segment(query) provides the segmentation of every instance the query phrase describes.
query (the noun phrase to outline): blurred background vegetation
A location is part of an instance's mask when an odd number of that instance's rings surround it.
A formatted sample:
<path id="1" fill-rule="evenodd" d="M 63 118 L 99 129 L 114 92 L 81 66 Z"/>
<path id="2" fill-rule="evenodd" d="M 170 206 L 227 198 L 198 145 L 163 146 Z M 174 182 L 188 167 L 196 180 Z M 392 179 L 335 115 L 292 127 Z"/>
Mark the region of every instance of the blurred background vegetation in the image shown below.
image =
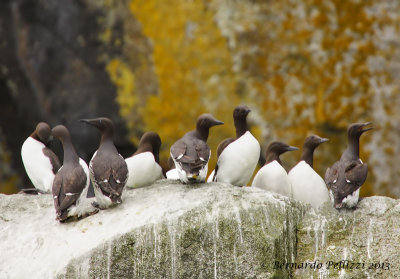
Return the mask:
<path id="1" fill-rule="evenodd" d="M 0 5 L 0 87 L 1 91 L 0 148 L 0 192 L 11 193 L 30 185 L 23 170 L 19 149 L 38 121 L 46 121 L 51 125 L 63 123 L 70 129 L 79 154 L 88 162 L 98 143 L 98 135 L 77 123 L 78 118 L 109 116 L 116 124 L 116 143 L 123 156 L 131 156 L 142 134 L 150 130 L 157 131 L 162 139 L 161 162 L 166 168 L 170 145 L 187 131 L 193 129 L 198 115 L 208 111 L 226 123 L 211 130 L 209 141 L 213 154 L 209 169 L 214 168 L 216 147 L 222 139 L 234 136 L 232 112 L 236 105 L 246 103 L 252 110 L 248 120 L 264 151 L 271 140 L 279 140 L 301 147 L 306 136 L 314 133 L 331 139 L 316 150 L 315 168 L 323 177 L 326 168 L 339 158 L 347 143 L 346 130 L 349 123 L 373 121 L 375 129 L 361 138 L 361 156 L 370 166 L 369 176 L 361 194 L 400 197 L 400 65 L 400 3 L 396 0 L 379 1 L 339 0 L 264 1 L 250 0 L 190 0 L 175 1 L 153 0 L 93 0 L 59 1 L 5 0 Z M 282 156 L 288 169 L 298 161 L 301 152 L 292 152 Z M 60 146 L 53 146 L 60 154 Z"/>

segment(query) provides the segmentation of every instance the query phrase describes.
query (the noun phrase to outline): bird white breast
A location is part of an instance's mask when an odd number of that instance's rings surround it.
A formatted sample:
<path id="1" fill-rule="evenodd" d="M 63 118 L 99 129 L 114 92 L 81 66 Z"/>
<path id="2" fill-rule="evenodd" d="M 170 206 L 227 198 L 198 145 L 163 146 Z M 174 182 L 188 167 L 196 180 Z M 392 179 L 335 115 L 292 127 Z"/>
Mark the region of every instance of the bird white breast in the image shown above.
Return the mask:
<path id="1" fill-rule="evenodd" d="M 125 159 L 128 169 L 128 178 L 126 186 L 132 188 L 137 188 L 149 185 L 158 179 L 162 178 L 162 170 L 158 163 L 155 161 L 154 156 L 151 152 L 144 152 L 131 157 Z"/>
<path id="2" fill-rule="evenodd" d="M 43 150 L 46 146 L 41 142 L 36 140 L 31 137 L 28 137 L 23 144 L 21 148 L 21 155 L 24 166 L 27 174 L 35 188 L 36 188 L 44 192 L 49 193 L 52 191 L 52 186 L 55 176 L 52 169 L 53 168 L 49 158 L 43 154 Z"/>
<path id="3" fill-rule="evenodd" d="M 239 186 L 247 185 L 253 173 L 259 159 L 260 153 L 260 146 L 258 142 L 248 130 L 246 133 L 226 147 L 220 155 L 218 159 L 218 171 L 216 177 L 218 182 L 224 182 Z"/>
<path id="4" fill-rule="evenodd" d="M 315 172 L 311 166 L 304 161 L 300 161 L 288 174 L 288 177 L 291 184 L 292 190 L 292 194 L 293 198 L 303 202 L 311 204 L 312 207 L 316 209 L 323 203 L 330 200 L 329 192 L 323 179 Z"/>
<path id="5" fill-rule="evenodd" d="M 359 188 L 351 194 L 344 198 L 342 201 L 343 206 L 349 208 L 354 208 L 358 204 L 360 188 Z"/>
<path id="6" fill-rule="evenodd" d="M 209 183 L 212 182 L 214 177 L 215 171 L 216 170 L 213 170 L 207 179 L 208 184 Z"/>
<path id="7" fill-rule="evenodd" d="M 253 181 L 252 186 L 263 189 L 269 191 L 287 196 L 287 197 L 291 197 L 291 189 L 290 184 L 286 170 L 275 160 L 274 160 L 261 168 L 257 173 Z"/>
<path id="8" fill-rule="evenodd" d="M 175 168 L 173 169 L 172 169 L 167 172 L 166 171 L 166 175 L 167 179 L 178 180 L 179 180 L 179 177 L 178 172 L 176 168 Z"/>

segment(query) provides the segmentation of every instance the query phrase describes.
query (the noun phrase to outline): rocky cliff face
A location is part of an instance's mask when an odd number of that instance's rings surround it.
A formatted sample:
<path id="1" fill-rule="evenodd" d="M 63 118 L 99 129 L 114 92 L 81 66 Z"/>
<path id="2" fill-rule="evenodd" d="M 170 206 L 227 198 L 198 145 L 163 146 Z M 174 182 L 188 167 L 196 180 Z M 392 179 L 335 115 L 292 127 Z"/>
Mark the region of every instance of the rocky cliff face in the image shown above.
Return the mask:
<path id="1" fill-rule="evenodd" d="M 398 255 L 400 233 L 398 226 L 400 215 L 400 202 L 389 198 L 379 197 L 367 198 L 361 201 L 358 209 L 354 211 L 335 211 L 328 204 L 316 213 L 311 208 L 290 199 L 252 188 L 240 188 L 218 183 L 191 185 L 162 180 L 149 187 L 127 191 L 124 201 L 120 206 L 103 211 L 80 221 L 61 224 L 55 221 L 55 215 L 50 196 L 0 195 L 0 262 L 1 278 L 103 278 L 311 278 L 339 278 L 395 278 L 400 276 Z M 364 263 L 363 269 L 338 269 L 341 260 Z M 304 268 L 305 263 L 309 265 L 315 262 L 315 269 Z"/>

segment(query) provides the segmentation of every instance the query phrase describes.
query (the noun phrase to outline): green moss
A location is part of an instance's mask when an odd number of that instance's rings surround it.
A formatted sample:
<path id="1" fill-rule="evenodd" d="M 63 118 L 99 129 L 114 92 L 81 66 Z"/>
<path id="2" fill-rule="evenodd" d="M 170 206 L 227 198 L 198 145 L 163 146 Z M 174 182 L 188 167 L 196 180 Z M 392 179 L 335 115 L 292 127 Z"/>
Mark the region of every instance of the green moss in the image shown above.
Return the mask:
<path id="1" fill-rule="evenodd" d="M 302 211 L 297 208 L 286 211 L 282 207 L 271 204 L 257 205 L 253 208 L 245 209 L 239 207 L 233 208 L 222 205 L 217 207 L 213 206 L 207 206 L 189 211 L 176 219 L 152 225 L 147 225 L 120 236 L 95 250 L 91 255 L 89 273 L 91 278 L 123 278 L 212 278 L 216 276 L 220 278 L 270 278 L 274 273 L 275 279 L 284 276 L 291 279 L 291 272 L 287 270 L 274 272 L 272 269 L 274 261 L 284 261 L 295 257 L 296 240 L 295 233 Z M 79 261 L 74 261 L 65 273 L 72 278 L 76 275 L 75 268 L 79 268 Z M 240 204 L 240 198 L 236 202 Z"/>

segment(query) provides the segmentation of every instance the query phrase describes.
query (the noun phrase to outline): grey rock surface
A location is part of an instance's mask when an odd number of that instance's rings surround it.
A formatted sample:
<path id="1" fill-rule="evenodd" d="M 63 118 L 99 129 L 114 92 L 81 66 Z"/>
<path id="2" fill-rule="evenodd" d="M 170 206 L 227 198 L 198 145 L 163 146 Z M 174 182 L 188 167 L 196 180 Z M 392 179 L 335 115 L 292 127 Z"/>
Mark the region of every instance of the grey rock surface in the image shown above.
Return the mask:
<path id="1" fill-rule="evenodd" d="M 0 196 L 0 250 L 5 252 L 0 255 L 0 270 L 5 271 L 4 278 L 88 278 L 270 278 L 275 275 L 289 277 L 288 270 L 279 271 L 275 274 L 271 264 L 275 261 L 295 260 L 296 238 L 295 229 L 303 213 L 301 204 L 287 198 L 251 188 L 241 188 L 219 183 L 189 185 L 163 180 L 149 187 L 127 191 L 123 204 L 76 222 L 60 224 L 55 220 L 55 214 L 50 195 L 26 196 L 22 195 Z"/>
<path id="2" fill-rule="evenodd" d="M 355 211 L 336 211 L 327 203 L 318 211 L 291 199 L 250 187 L 241 188 L 219 183 L 185 185 L 169 180 L 160 180 L 151 186 L 127 191 L 122 204 L 76 222 L 61 224 L 55 220 L 55 213 L 50 195 L 29 196 L 25 195 L 0 196 L 0 262 L 1 278 L 313 278 L 399 278 L 400 212 L 400 201 L 377 196 L 363 199 Z M 328 269 L 328 262 L 338 263 L 342 260 L 364 263 L 364 267 L 359 269 L 334 268 L 332 263 Z M 370 264 L 384 263 L 383 268 L 376 266 L 369 270 Z M 299 268 L 314 262 L 317 268 Z"/>
<path id="3" fill-rule="evenodd" d="M 298 229 L 297 263 L 316 262 L 321 264 L 319 269 L 294 269 L 295 278 L 400 278 L 400 201 L 385 197 L 376 196 L 362 199 L 359 203 L 357 210 L 335 210 L 330 204 L 325 204 L 318 212 L 310 211 L 305 215 Z"/>

